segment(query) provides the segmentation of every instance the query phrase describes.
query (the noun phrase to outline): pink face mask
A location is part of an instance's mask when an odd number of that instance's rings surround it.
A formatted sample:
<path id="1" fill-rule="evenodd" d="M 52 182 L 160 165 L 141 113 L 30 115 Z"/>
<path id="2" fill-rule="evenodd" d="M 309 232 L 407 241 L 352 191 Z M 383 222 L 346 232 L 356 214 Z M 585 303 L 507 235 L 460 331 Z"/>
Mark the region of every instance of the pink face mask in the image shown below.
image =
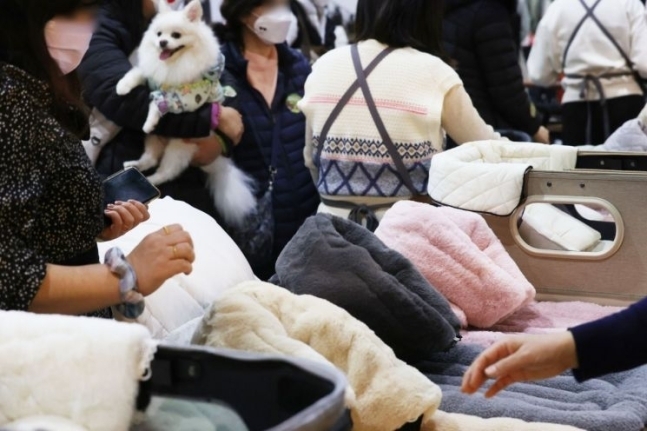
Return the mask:
<path id="1" fill-rule="evenodd" d="M 93 33 L 94 25 L 90 23 L 83 23 L 63 18 L 54 18 L 47 23 L 45 27 L 45 36 L 47 47 L 52 58 L 56 61 L 64 75 L 69 74 L 77 68 L 88 49 Z"/>

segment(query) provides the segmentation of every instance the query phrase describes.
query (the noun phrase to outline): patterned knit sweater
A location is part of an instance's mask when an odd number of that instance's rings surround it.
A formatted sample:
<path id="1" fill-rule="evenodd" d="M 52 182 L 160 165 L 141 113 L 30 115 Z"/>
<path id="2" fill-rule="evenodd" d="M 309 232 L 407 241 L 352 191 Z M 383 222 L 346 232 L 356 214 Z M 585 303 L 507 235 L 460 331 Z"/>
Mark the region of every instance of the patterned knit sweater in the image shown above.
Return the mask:
<path id="1" fill-rule="evenodd" d="M 366 106 L 362 91 L 358 90 L 332 126 L 325 142 L 319 142 L 320 133 L 331 112 L 342 96 L 356 79 L 350 48 L 344 47 L 328 53 L 316 63 L 305 87 L 305 97 L 299 104 L 307 119 L 305 160 L 311 171 L 320 195 L 329 198 L 362 203 L 372 203 L 409 198 L 411 193 L 404 184 Z M 406 48 L 394 51 L 370 74 L 367 80 L 379 112 L 391 139 L 398 149 L 419 193 L 425 194 L 432 155 L 443 150 L 444 128 L 455 138 L 450 126 L 456 131 L 457 142 L 482 139 L 495 139 L 499 136 L 480 119 L 464 90 L 460 79 L 453 69 L 438 58 L 413 49 Z M 360 57 L 364 69 L 386 47 L 373 39 L 359 44 Z M 456 106 L 454 118 L 447 119 L 444 107 L 449 93 L 455 93 Z M 313 157 L 322 145 L 320 161 Z"/>

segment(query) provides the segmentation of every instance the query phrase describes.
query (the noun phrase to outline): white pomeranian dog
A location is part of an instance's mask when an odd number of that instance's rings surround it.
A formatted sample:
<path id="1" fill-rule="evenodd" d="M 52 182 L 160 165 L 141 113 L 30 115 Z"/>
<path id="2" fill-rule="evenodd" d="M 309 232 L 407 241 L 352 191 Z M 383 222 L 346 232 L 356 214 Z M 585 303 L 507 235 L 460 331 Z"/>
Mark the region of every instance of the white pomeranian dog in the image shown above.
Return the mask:
<path id="1" fill-rule="evenodd" d="M 224 59 L 220 51 L 220 47 L 211 29 L 202 20 L 203 10 L 199 0 L 192 0 L 183 10 L 175 11 L 163 0 L 159 4 L 159 11 L 146 32 L 138 49 L 138 64 L 119 81 L 116 90 L 118 95 L 126 95 L 139 85 L 147 85 L 152 90 L 148 114 L 143 130 L 148 134 L 145 141 L 145 152 L 139 160 L 125 163 L 125 167 L 135 167 L 143 171 L 159 166 L 156 172 L 147 179 L 156 185 L 175 179 L 188 167 L 198 147 L 194 145 L 185 143 L 182 139 L 166 138 L 151 134 L 164 114 L 191 112 L 208 103 L 219 103 L 225 100 L 219 77 L 224 69 Z M 228 225 L 233 226 L 239 225 L 255 208 L 257 203 L 254 195 L 253 180 L 234 165 L 231 159 L 220 156 L 212 163 L 202 168 L 208 175 L 208 183 L 216 208 Z"/>

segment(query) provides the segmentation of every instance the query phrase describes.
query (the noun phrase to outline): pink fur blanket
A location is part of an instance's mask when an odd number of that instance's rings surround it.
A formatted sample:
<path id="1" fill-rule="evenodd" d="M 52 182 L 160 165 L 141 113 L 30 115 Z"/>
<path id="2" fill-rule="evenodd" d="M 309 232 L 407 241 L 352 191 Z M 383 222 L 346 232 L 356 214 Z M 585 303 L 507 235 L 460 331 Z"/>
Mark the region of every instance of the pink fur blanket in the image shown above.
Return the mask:
<path id="1" fill-rule="evenodd" d="M 613 307 L 581 302 L 565 302 L 561 303 L 547 302 L 537 302 L 524 307 L 500 323 L 492 327 L 490 331 L 463 331 L 463 343 L 476 344 L 487 347 L 499 340 L 506 335 L 520 333 L 541 333 L 560 332 L 572 327 L 603 318 L 611 314 L 621 311 L 622 307 Z"/>
<path id="2" fill-rule="evenodd" d="M 469 325 L 479 328 L 490 328 L 533 300 L 535 293 L 534 287 L 528 282 L 483 218 L 478 214 L 445 207 L 437 208 L 433 206 L 409 201 L 402 201 L 394 205 L 385 215 L 375 234 L 389 247 L 401 253 L 411 261 L 432 285 L 436 287 L 449 301 L 465 313 Z"/>

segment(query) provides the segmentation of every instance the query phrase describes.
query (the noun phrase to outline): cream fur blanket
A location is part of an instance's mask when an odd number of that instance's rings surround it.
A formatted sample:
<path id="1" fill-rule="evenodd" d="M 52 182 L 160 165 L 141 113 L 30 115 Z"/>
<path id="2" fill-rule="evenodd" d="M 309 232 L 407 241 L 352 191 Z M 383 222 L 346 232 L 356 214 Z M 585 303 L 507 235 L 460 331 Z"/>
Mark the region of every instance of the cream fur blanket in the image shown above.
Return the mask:
<path id="1" fill-rule="evenodd" d="M 290 355 L 318 361 L 331 362 L 346 374 L 350 387 L 347 394 L 347 405 L 351 410 L 355 431 L 380 431 L 397 429 L 424 416 L 423 431 L 576 431 L 571 427 L 547 424 L 530 424 L 510 419 L 483 419 L 439 412 L 441 393 L 440 388 L 415 369 L 396 358 L 395 354 L 365 325 L 340 308 L 319 298 L 306 295 L 298 296 L 274 285 L 250 281 L 224 293 L 206 314 L 193 339 L 195 344 L 265 353 Z"/>

